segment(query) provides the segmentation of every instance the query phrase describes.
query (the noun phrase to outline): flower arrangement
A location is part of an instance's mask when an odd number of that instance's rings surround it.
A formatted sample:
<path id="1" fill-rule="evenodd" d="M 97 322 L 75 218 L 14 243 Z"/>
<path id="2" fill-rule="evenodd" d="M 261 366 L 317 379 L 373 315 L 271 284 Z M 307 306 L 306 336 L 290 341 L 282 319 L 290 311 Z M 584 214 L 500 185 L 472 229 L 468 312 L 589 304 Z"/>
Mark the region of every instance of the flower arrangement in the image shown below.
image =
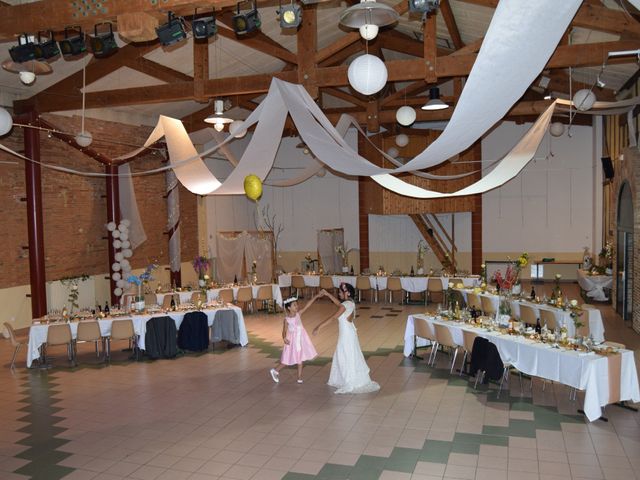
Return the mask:
<path id="1" fill-rule="evenodd" d="M 562 291 L 560 286 L 560 282 L 562 278 L 562 274 L 556 274 L 554 278 L 554 287 L 552 293 L 552 300 L 557 299 L 561 299 L 562 297 Z"/>
<path id="2" fill-rule="evenodd" d="M 511 263 L 507 265 L 507 267 L 504 276 L 500 270 L 496 271 L 496 272 L 491 280 L 495 281 L 499 291 L 505 292 L 510 291 L 515 284 L 518 278 L 518 269 Z"/>
<path id="3" fill-rule="evenodd" d="M 207 271 L 209 267 L 209 258 L 202 256 L 196 256 L 192 263 L 194 269 L 200 279 L 202 279 Z"/>
<path id="4" fill-rule="evenodd" d="M 335 252 L 341 257 L 344 268 L 348 266 L 348 256 L 349 252 L 354 249 L 347 249 L 346 246 L 340 245 L 339 245 L 335 248 Z"/>
<path id="5" fill-rule="evenodd" d="M 257 261 L 255 260 L 253 260 L 251 267 L 251 274 L 254 275 L 257 273 Z"/>
<path id="6" fill-rule="evenodd" d="M 576 336 L 580 328 L 585 325 L 580 321 L 580 317 L 581 317 L 583 313 L 581 309 L 578 305 L 578 301 L 574 299 L 569 302 L 570 314 L 573 321 L 575 328 Z"/>
<path id="7" fill-rule="evenodd" d="M 601 250 L 599 254 L 600 260 L 601 258 L 601 263 L 604 263 L 604 267 L 611 268 L 613 264 L 613 259 L 614 251 L 612 243 L 608 241 Z"/>
<path id="8" fill-rule="evenodd" d="M 143 272 L 139 276 L 131 275 L 127 278 L 127 282 L 138 287 L 137 301 L 143 301 L 142 297 L 141 286 L 150 282 L 148 281 L 154 280 L 152 273 L 158 266 L 157 264 L 153 263 L 147 266 Z"/>
<path id="9" fill-rule="evenodd" d="M 417 265 L 418 269 L 422 269 L 424 266 L 424 259 L 426 254 L 428 250 L 428 246 L 424 240 L 420 240 L 417 247 Z"/>
<path id="10" fill-rule="evenodd" d="M 481 264 L 480 277 L 480 281 L 481 285 L 483 282 L 486 286 L 487 280 L 487 273 L 486 264 L 484 263 Z"/>
<path id="11" fill-rule="evenodd" d="M 69 291 L 67 301 L 71 306 L 71 311 L 72 313 L 74 308 L 79 308 L 78 300 L 79 296 L 78 284 L 83 281 L 85 281 L 90 277 L 86 274 L 81 274 L 80 276 L 70 277 L 65 277 L 60 280 L 61 284 L 66 287 Z"/>

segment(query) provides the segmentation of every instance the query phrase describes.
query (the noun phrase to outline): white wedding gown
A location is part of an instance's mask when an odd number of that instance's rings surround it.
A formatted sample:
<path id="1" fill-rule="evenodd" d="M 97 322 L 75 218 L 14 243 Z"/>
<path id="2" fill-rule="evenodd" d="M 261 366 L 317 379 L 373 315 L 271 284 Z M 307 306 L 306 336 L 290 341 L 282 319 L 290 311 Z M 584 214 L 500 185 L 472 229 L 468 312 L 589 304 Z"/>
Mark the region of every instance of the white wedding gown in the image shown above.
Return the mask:
<path id="1" fill-rule="evenodd" d="M 339 327 L 339 334 L 335 352 L 333 358 L 330 376 L 328 384 L 337 388 L 336 393 L 340 394 L 373 392 L 380 389 L 379 384 L 371 380 L 369 374 L 369 368 L 362 353 L 355 324 L 347 320 L 355 310 L 355 303 L 349 300 L 342 303 L 346 310 L 338 319 Z"/>

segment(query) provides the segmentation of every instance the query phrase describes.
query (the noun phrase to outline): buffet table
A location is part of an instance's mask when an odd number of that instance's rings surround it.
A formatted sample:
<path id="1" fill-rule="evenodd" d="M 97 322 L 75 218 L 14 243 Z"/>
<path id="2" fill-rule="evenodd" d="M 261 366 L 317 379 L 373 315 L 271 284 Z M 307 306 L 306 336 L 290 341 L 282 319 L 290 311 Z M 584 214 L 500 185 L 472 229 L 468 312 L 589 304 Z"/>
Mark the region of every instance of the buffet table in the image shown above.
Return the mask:
<path id="1" fill-rule="evenodd" d="M 137 345 L 141 350 L 145 350 L 145 342 L 146 324 L 148 320 L 154 317 L 168 316 L 174 320 L 178 330 L 185 315 L 190 312 L 189 310 L 179 311 L 161 312 L 138 315 L 124 315 L 120 317 L 105 318 L 98 320 L 102 337 L 108 337 L 111 333 L 111 325 L 113 321 L 132 319 L 135 333 L 138 337 Z M 27 355 L 27 367 L 31 367 L 32 361 L 40 357 L 40 348 L 46 341 L 49 324 L 33 324 L 30 328 Z M 200 310 L 207 315 L 209 328 L 213 325 L 217 311 L 234 310 L 240 334 L 240 344 L 245 347 L 248 343 L 248 337 L 244 321 L 242 310 L 234 305 L 227 305 L 220 308 L 210 308 Z M 77 337 L 78 322 L 69 322 L 73 339 Z"/>
<path id="2" fill-rule="evenodd" d="M 156 293 L 156 297 L 158 305 L 163 305 L 163 300 L 166 295 L 175 294 L 179 295 L 181 305 L 182 304 L 191 302 L 191 297 L 194 292 L 198 292 L 200 290 L 196 290 L 192 291 L 187 291 L 160 293 Z M 252 293 L 254 298 L 256 298 L 259 289 L 263 286 L 267 285 L 271 287 L 273 299 L 282 308 L 282 295 L 279 286 L 275 284 L 266 284 L 262 285 L 256 284 L 258 285 L 245 285 L 252 287 Z M 232 289 L 234 299 L 237 299 L 238 290 L 244 286 L 241 285 L 229 285 L 231 286 L 212 289 L 207 289 L 207 301 L 209 302 L 217 300 L 220 291 L 226 289 Z"/>
<path id="3" fill-rule="evenodd" d="M 414 321 L 419 318 L 446 326 L 450 331 L 455 343 L 463 345 L 463 330 L 467 330 L 487 339 L 495 344 L 503 362 L 512 364 L 515 368 L 523 373 L 564 384 L 585 392 L 584 411 L 590 422 L 602 417 L 601 408 L 611 403 L 628 400 L 640 403 L 640 391 L 633 351 L 623 350 L 608 356 L 599 355 L 594 352 L 584 352 L 555 347 L 520 336 L 514 336 L 471 326 L 467 324 L 448 321 L 425 315 L 412 315 L 408 317 L 405 332 L 405 356 L 410 355 L 413 349 L 414 337 Z"/>
<path id="4" fill-rule="evenodd" d="M 586 291 L 586 295 L 594 300 L 594 301 L 605 302 L 609 300 L 604 290 L 605 289 L 611 289 L 613 282 L 613 277 L 610 275 L 591 275 L 586 270 L 579 269 L 577 272 L 577 276 L 578 282 L 581 288 Z"/>
<path id="5" fill-rule="evenodd" d="M 426 291 L 429 277 L 427 276 L 399 276 L 403 290 L 413 293 L 422 292 Z M 442 281 L 443 289 L 448 288 L 448 285 L 452 278 L 460 278 L 465 287 L 472 287 L 479 283 L 479 277 L 452 277 L 436 276 Z M 386 290 L 389 276 L 368 275 L 372 288 L 378 290 Z M 339 287 L 341 283 L 350 283 L 355 289 L 357 276 L 347 275 L 330 275 L 335 288 Z M 320 282 L 320 275 L 308 274 L 301 274 L 307 287 L 318 287 Z M 287 288 L 291 286 L 291 278 L 293 274 L 283 274 L 278 277 L 278 283 L 280 287 Z"/>

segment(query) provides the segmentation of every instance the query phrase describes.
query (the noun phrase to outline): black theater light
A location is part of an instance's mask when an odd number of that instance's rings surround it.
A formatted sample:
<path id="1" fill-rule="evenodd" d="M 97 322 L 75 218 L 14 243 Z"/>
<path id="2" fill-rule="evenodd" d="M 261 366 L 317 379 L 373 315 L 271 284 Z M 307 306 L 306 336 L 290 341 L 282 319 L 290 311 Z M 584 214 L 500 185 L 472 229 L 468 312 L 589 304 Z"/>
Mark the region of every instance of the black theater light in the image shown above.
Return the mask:
<path id="1" fill-rule="evenodd" d="M 253 9 L 245 13 L 240 13 L 240 2 L 237 5 L 237 14 L 232 17 L 234 31 L 238 35 L 243 35 L 259 29 L 261 26 L 261 20 L 255 3 L 253 3 Z"/>
<path id="2" fill-rule="evenodd" d="M 409 8 L 410 13 L 419 13 L 428 14 L 436 10 L 439 6 L 439 0 L 408 0 Z"/>
<path id="3" fill-rule="evenodd" d="M 195 39 L 206 39 L 214 36 L 217 32 L 217 28 L 215 16 L 215 8 L 212 16 L 204 17 L 200 18 L 196 18 L 197 12 L 197 7 L 195 15 L 194 13 L 194 18 L 192 22 L 192 29 L 193 35 Z"/>
<path id="4" fill-rule="evenodd" d="M 38 32 L 38 43 L 34 45 L 35 51 L 35 58 L 39 60 L 45 59 L 50 59 L 59 55 L 60 53 L 57 43 L 54 38 L 53 33 L 54 32 L 48 31 L 49 38 L 43 41 L 41 37 L 41 32 Z"/>
<path id="5" fill-rule="evenodd" d="M 298 28 L 301 23 L 302 19 L 302 11 L 300 6 L 292 2 L 290 5 L 281 6 L 278 12 L 280 20 L 280 28 Z"/>
<path id="6" fill-rule="evenodd" d="M 17 63 L 22 63 L 31 60 L 35 60 L 35 44 L 30 40 L 28 35 L 26 33 L 18 36 L 18 45 L 14 46 L 9 49 L 9 53 L 12 60 Z"/>
<path id="7" fill-rule="evenodd" d="M 90 38 L 91 49 L 95 58 L 105 58 L 117 52 L 119 48 L 115 40 L 115 39 L 110 21 L 94 25 L 94 36 Z M 98 30 L 98 26 L 102 30 L 99 34 Z M 108 24 L 108 31 L 106 31 L 106 27 Z"/>
<path id="8" fill-rule="evenodd" d="M 180 17 L 175 17 L 174 12 L 168 11 L 168 22 L 156 28 L 156 32 L 160 43 L 164 46 L 170 46 L 186 39 L 186 32 L 184 26 L 184 20 Z"/>
<path id="9" fill-rule="evenodd" d="M 63 57 L 73 57 L 86 52 L 86 45 L 83 32 L 80 26 L 75 26 L 71 27 L 66 27 L 64 31 L 64 39 L 59 41 L 59 47 Z"/>

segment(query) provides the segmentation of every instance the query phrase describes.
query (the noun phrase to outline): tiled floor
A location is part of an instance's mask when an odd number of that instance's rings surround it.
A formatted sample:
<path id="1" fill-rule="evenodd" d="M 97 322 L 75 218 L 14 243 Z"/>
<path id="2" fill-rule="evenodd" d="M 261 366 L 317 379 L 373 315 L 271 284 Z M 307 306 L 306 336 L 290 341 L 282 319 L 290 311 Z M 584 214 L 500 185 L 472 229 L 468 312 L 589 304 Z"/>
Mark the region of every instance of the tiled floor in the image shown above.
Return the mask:
<path id="1" fill-rule="evenodd" d="M 119 352 L 110 367 L 98 364 L 88 345 L 81 346 L 80 368 L 67 369 L 62 351 L 55 352 L 57 368 L 49 370 L 25 370 L 23 350 L 15 374 L 7 368 L 11 353 L 9 341 L 0 341 L 0 479 L 161 479 L 165 480 L 260 479 L 494 479 L 640 479 L 640 414 L 608 406 L 609 422 L 586 423 L 576 412 L 580 405 L 569 401 L 567 388 L 535 381 L 531 392 L 526 379 L 523 397 L 514 376 L 512 395 L 496 398 L 494 387 L 475 392 L 465 377 L 449 376 L 444 354 L 436 370 L 401 354 L 406 314 L 424 311 L 424 306 L 405 306 L 363 303 L 358 310 L 358 331 L 374 378 L 383 388 L 376 394 L 337 396 L 326 384 L 338 326 L 326 327 L 314 341 L 321 357 L 304 368 L 305 384 L 295 384 L 295 370 L 284 370 L 277 386 L 267 373 L 279 355 L 282 316 L 260 314 L 246 316 L 251 346 L 152 362 L 128 362 L 126 352 Z M 603 307 L 607 337 L 638 349 L 640 337 L 624 326 L 609 307 Z M 315 305 L 303 320 L 309 331 L 335 309 L 326 302 Z"/>

